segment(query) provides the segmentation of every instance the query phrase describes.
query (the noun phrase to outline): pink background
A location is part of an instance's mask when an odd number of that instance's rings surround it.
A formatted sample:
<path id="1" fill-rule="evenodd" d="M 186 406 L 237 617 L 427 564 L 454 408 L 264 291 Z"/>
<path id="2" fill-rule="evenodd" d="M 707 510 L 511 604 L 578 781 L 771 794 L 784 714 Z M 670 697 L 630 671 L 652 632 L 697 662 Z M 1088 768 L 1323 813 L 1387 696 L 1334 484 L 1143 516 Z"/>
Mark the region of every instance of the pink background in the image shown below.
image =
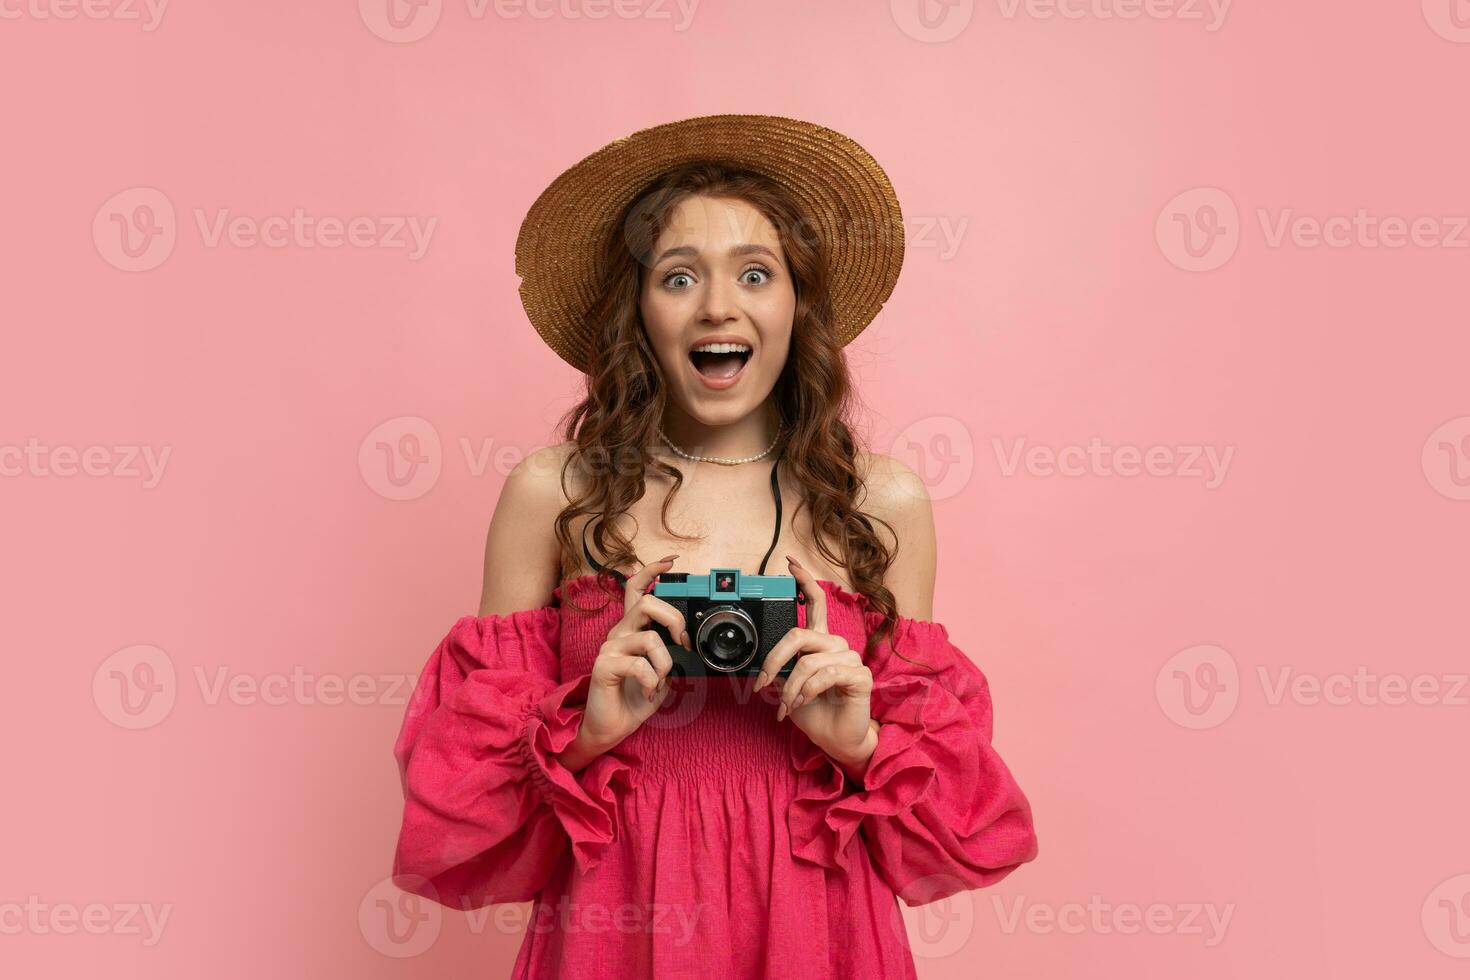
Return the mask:
<path id="1" fill-rule="evenodd" d="M 995 887 L 908 915 L 920 976 L 1460 977 L 1470 951 L 1464 554 L 1470 544 L 1470 420 L 1464 96 L 1470 77 L 1470 4 L 1235 3 L 1217 16 L 1195 0 L 1131 8 L 1126 0 L 1076 0 L 1065 17 L 1043 4 L 700 2 L 689 19 L 671 0 L 477 8 L 467 0 L 432 1 L 392 28 L 383 2 L 170 4 L 154 24 L 145 6 L 98 0 L 89 17 L 63 0 L 8 0 L 0 19 L 5 383 L 0 386 L 5 677 L 0 700 L 8 779 L 0 852 L 0 970 L 11 976 L 506 976 L 525 916 L 393 919 L 383 896 L 402 803 L 390 750 L 409 681 L 456 616 L 476 610 L 484 529 L 509 466 L 548 441 L 578 382 L 532 332 L 519 305 L 511 252 L 521 216 L 552 176 L 612 138 L 681 116 L 730 111 L 798 115 L 849 133 L 884 163 L 904 207 L 910 250 L 896 294 L 851 351 L 874 448 L 901 456 L 930 482 L 941 546 L 935 613 L 991 679 L 998 745 L 1034 804 L 1041 856 Z M 355 245 L 290 234 L 281 248 L 211 232 L 221 213 L 258 223 L 299 210 L 313 220 L 367 218 Z M 1079 454 L 1095 437 L 1103 448 L 1154 451 L 1152 472 L 1128 476 Z M 405 216 L 435 224 L 420 256 L 385 234 Z M 1296 219 L 1354 218 L 1329 247 Z M 1430 221 L 1397 248 L 1383 219 Z M 1064 475 L 1035 447 L 1082 464 Z M 150 478 L 141 449 L 166 463 Z M 1229 465 L 1210 476 L 1204 449 Z"/>

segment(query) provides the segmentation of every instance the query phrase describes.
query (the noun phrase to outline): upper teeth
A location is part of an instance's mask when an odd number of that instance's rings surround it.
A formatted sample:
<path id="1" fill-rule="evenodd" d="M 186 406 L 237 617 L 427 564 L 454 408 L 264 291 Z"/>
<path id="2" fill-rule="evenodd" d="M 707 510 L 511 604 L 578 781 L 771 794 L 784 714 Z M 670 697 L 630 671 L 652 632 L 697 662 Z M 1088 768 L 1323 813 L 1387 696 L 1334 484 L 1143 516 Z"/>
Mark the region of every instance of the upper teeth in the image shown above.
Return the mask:
<path id="1" fill-rule="evenodd" d="M 749 353 L 751 348 L 746 345 L 733 343 L 708 343 L 693 348 L 693 352 L 730 353 Z"/>

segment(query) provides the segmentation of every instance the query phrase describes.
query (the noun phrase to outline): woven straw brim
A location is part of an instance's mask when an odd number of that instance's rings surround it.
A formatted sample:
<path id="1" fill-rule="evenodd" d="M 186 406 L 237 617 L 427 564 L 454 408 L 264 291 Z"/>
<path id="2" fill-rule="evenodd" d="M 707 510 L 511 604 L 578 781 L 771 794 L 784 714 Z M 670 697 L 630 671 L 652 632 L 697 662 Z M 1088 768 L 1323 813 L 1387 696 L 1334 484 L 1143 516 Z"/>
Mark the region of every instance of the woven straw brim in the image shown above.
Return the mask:
<path id="1" fill-rule="evenodd" d="M 522 281 L 519 292 L 529 319 L 551 348 L 568 363 L 584 372 L 590 363 L 596 330 L 588 318 L 598 280 L 598 258 L 618 217 L 651 180 L 675 166 L 692 160 L 707 160 L 760 172 L 780 182 L 793 196 L 811 227 L 801 233 L 820 237 L 827 254 L 835 329 L 840 343 L 846 345 L 874 319 L 895 286 L 903 260 L 904 240 L 900 205 L 888 177 L 871 155 L 853 140 L 822 125 L 780 116 L 723 114 L 686 119 L 643 130 L 610 143 L 562 173 L 537 199 L 524 218 L 516 244 L 515 268 Z"/>

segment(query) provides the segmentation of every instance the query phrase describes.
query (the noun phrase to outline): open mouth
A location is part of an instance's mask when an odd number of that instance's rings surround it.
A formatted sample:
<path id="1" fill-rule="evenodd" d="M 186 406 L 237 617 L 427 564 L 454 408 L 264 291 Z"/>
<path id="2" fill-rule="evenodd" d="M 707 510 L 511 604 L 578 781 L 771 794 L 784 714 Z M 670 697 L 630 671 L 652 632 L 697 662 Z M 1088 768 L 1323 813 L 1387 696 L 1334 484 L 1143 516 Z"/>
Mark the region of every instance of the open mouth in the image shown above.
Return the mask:
<path id="1" fill-rule="evenodd" d="M 753 354 L 752 348 L 731 344 L 712 345 L 712 350 L 692 350 L 689 355 L 691 361 L 696 371 L 706 378 L 713 380 L 729 380 L 738 375 Z"/>

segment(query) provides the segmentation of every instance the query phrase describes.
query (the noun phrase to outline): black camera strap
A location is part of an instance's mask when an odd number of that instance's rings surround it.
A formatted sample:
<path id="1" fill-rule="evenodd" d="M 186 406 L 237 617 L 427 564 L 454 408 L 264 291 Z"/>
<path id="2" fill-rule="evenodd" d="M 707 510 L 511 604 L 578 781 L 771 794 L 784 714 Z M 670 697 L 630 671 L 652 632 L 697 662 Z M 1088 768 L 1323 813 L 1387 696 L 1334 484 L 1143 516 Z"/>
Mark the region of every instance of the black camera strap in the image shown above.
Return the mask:
<path id="1" fill-rule="evenodd" d="M 784 444 L 772 462 L 770 481 L 772 493 L 775 503 L 775 526 L 771 544 L 762 560 L 758 574 L 764 575 L 767 564 L 779 540 L 782 523 L 782 497 L 778 476 L 778 466 L 784 451 Z M 601 574 L 610 574 L 616 578 L 620 586 L 626 585 L 626 575 L 616 569 L 605 568 L 593 555 L 588 545 L 586 535 L 587 527 L 592 522 L 588 521 L 583 527 L 582 532 L 583 549 L 589 566 L 595 569 Z"/>

